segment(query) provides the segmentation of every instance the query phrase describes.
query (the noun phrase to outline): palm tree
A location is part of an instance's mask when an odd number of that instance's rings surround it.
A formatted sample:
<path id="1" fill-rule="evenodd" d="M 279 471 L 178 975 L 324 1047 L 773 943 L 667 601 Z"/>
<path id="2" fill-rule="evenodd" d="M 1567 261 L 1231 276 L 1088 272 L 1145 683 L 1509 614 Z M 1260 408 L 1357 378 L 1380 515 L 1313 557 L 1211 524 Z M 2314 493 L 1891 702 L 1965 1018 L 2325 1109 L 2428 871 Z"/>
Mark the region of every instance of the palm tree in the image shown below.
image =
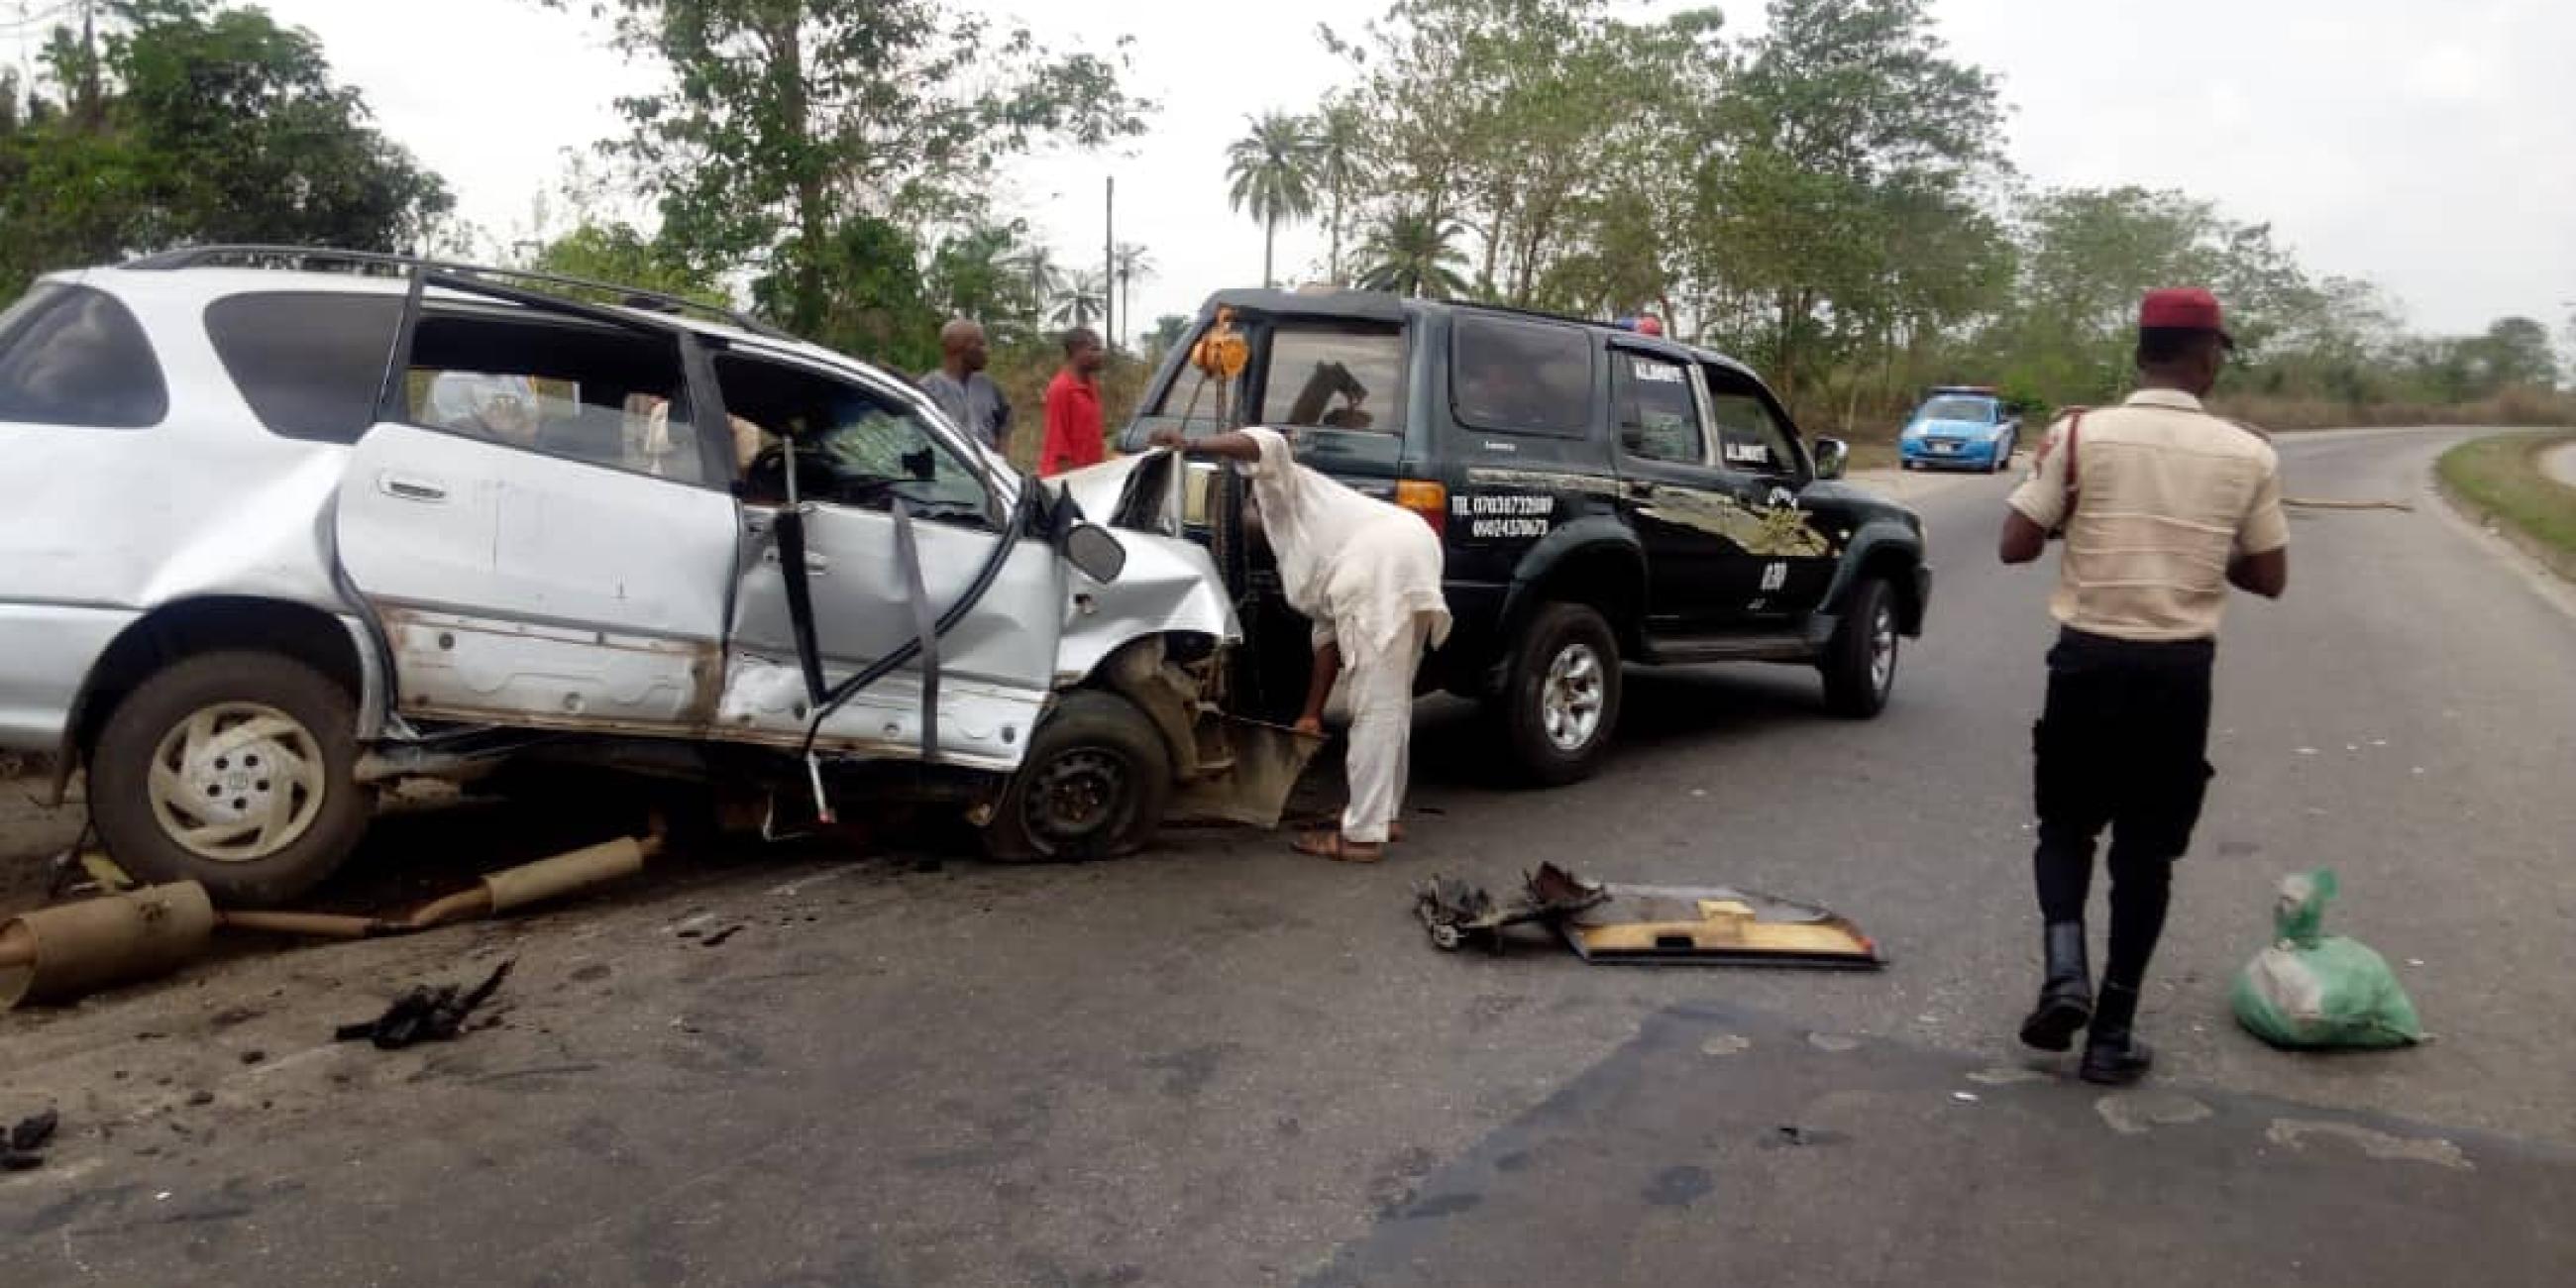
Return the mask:
<path id="1" fill-rule="evenodd" d="M 1342 251 L 1348 201 L 1359 184 L 1368 137 L 1366 120 L 1355 103 L 1333 100 L 1320 111 L 1309 126 L 1314 149 L 1316 178 L 1325 198 L 1329 240 L 1328 273 L 1336 287 L 1344 284 Z"/>
<path id="2" fill-rule="evenodd" d="M 950 315 L 982 321 L 998 321 L 1013 311 L 1012 306 L 1022 293 L 1021 270 L 1016 263 L 1017 230 L 1006 225 L 975 226 L 943 242 L 933 255 L 929 273 L 934 302 Z"/>
<path id="3" fill-rule="evenodd" d="M 1055 301 L 1051 316 L 1054 322 L 1067 328 L 1088 327 L 1107 309 L 1108 289 L 1104 275 L 1083 270 L 1070 275 L 1065 281 L 1063 292 Z"/>
<path id="4" fill-rule="evenodd" d="M 1014 265 L 1020 277 L 1023 293 L 1021 297 L 1030 331 L 1036 331 L 1049 310 L 1050 302 L 1055 301 L 1064 288 L 1066 274 L 1055 262 L 1049 249 L 1041 244 L 1029 246 L 1018 258 Z"/>
<path id="5" fill-rule="evenodd" d="M 1130 291 L 1133 281 L 1139 278 L 1150 280 L 1155 274 L 1156 267 L 1148 250 L 1143 246 L 1131 243 L 1122 243 L 1117 246 L 1113 258 L 1118 304 L 1116 315 L 1122 332 L 1133 332 L 1133 318 L 1130 306 Z"/>
<path id="6" fill-rule="evenodd" d="M 1462 231 L 1458 223 L 1419 212 L 1399 210 L 1376 227 L 1358 250 L 1366 263 L 1357 280 L 1361 288 L 1419 297 L 1443 298 L 1467 294 L 1468 286 L 1460 271 L 1467 261 L 1452 243 Z"/>
<path id="7" fill-rule="evenodd" d="M 1230 202 L 1234 210 L 1247 211 L 1263 224 L 1265 234 L 1263 282 L 1266 289 L 1274 284 L 1273 267 L 1276 231 L 1281 221 L 1311 218 L 1315 204 L 1315 173 L 1314 148 L 1307 122 L 1300 116 L 1273 111 L 1256 118 L 1246 117 L 1252 131 L 1228 146 Z"/>

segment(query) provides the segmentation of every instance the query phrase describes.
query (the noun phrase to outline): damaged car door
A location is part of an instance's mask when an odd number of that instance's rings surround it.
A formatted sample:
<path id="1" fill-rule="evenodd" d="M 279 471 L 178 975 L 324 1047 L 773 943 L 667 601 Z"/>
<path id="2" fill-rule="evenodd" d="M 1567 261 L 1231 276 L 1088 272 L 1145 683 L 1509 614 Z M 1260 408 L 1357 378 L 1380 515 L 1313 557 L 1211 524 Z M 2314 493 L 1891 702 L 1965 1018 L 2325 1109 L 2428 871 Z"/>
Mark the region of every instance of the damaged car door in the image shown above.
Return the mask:
<path id="1" fill-rule="evenodd" d="M 954 439 L 920 400 L 898 389 L 745 346 L 717 355 L 713 367 L 729 415 L 758 428 L 763 440 L 741 482 L 743 541 L 718 736 L 761 743 L 805 738 L 817 706 L 817 687 L 801 669 L 798 601 L 802 599 L 827 713 L 813 736 L 816 749 L 866 757 L 925 758 L 974 768 L 1007 770 L 1018 766 L 1053 687 L 1065 600 L 1065 565 L 1048 543 L 1021 535 L 1019 480 Z M 909 646 L 920 652 L 830 708 L 832 695 Z M 781 531 L 791 505 L 802 532 Z M 935 623 L 966 606 L 944 632 Z"/>
<path id="2" fill-rule="evenodd" d="M 688 414 L 681 338 L 670 331 L 625 322 L 610 310 L 415 297 L 373 425 L 352 449 L 339 490 L 334 527 L 341 567 L 382 628 L 394 671 L 393 712 L 402 716 L 599 731 L 673 734 L 703 725 L 713 709 L 737 533 L 726 446 L 696 432 Z"/>

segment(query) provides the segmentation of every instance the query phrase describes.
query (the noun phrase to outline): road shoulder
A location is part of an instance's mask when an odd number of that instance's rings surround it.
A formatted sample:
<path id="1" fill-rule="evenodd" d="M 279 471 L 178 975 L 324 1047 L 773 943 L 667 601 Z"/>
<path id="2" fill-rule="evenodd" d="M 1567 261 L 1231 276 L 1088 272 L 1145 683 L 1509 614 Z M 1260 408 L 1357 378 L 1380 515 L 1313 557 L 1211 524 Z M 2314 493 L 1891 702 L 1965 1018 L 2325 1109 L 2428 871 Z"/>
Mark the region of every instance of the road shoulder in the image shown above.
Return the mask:
<path id="1" fill-rule="evenodd" d="M 2515 433 L 2478 438 L 2449 449 L 2437 461 L 2434 472 L 2436 488 L 2452 509 L 2560 577 L 2576 583 L 2576 486 L 2564 474 L 2576 471 L 2576 435 Z"/>

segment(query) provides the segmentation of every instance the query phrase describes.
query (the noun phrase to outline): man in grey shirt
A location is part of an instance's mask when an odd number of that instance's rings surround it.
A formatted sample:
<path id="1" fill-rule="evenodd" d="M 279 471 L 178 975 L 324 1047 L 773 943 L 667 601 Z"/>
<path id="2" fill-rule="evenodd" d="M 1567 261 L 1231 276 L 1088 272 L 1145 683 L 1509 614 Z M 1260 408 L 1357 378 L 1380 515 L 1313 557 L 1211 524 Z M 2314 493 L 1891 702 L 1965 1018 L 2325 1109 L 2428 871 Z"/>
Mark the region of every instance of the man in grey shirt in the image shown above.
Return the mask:
<path id="1" fill-rule="evenodd" d="M 970 320 L 956 319 L 946 324 L 941 330 L 942 366 L 922 376 L 920 386 L 954 423 L 999 452 L 1006 450 L 1012 409 L 995 383 L 983 372 L 989 359 L 985 329 Z"/>

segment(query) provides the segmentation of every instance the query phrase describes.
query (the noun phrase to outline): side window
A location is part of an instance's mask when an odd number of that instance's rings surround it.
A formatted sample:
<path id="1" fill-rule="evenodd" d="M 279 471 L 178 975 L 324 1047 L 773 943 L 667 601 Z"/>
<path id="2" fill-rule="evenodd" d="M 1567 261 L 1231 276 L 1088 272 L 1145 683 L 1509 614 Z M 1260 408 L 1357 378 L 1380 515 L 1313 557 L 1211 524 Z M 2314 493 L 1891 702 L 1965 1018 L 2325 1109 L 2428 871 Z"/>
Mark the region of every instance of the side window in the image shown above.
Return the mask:
<path id="1" fill-rule="evenodd" d="M 1801 459 L 1789 435 L 1760 397 L 1742 388 L 1743 378 L 1713 367 L 1706 372 L 1711 385 L 1711 417 L 1719 436 L 1721 464 L 1732 470 L 1756 474 L 1794 476 L 1802 473 Z"/>
<path id="2" fill-rule="evenodd" d="M 1463 314 L 1454 322 L 1452 345 L 1452 396 L 1458 420 L 1472 428 L 1509 433 L 1580 437 L 1588 434 L 1592 411 L 1593 340 L 1585 331 L 1574 327 L 1520 319 Z"/>
<path id="3" fill-rule="evenodd" d="M 769 434 L 794 440 L 798 498 L 885 511 L 898 499 L 921 517 L 993 524 L 1000 518 L 978 472 L 936 432 L 928 419 L 907 403 L 855 383 L 789 364 L 727 353 L 715 362 L 718 381 L 729 412 Z M 746 500 L 779 504 L 786 499 L 785 453 L 773 442 L 754 457 L 742 485 Z"/>
<path id="4" fill-rule="evenodd" d="M 159 424 L 168 413 L 168 391 L 151 345 L 130 310 L 112 296 L 90 287 L 42 282 L 0 317 L 0 420 L 101 428 L 143 428 Z"/>
<path id="5" fill-rule="evenodd" d="M 1634 458 L 1700 465 L 1707 461 L 1704 436 L 1686 365 L 1642 354 L 1614 351 L 1611 356 L 1614 401 L 1617 411 L 1623 450 Z"/>
<path id="6" fill-rule="evenodd" d="M 406 392 L 412 422 L 554 456 L 687 483 L 709 483 L 696 428 L 675 402 L 685 391 L 678 342 L 673 337 L 537 314 L 518 316 L 462 312 L 425 314 L 416 330 Z"/>
<path id="7" fill-rule="evenodd" d="M 261 423 L 271 432 L 285 437 L 343 444 L 354 443 L 376 419 L 376 403 L 402 309 L 400 297 L 322 292 L 274 292 L 230 296 L 215 302 L 204 314 L 209 337 L 224 367 Z"/>
<path id="8" fill-rule="evenodd" d="M 1308 426 L 1396 435 L 1403 434 L 1403 338 L 1399 332 L 1280 328 L 1271 333 L 1266 382 L 1256 423 L 1278 426 Z"/>

